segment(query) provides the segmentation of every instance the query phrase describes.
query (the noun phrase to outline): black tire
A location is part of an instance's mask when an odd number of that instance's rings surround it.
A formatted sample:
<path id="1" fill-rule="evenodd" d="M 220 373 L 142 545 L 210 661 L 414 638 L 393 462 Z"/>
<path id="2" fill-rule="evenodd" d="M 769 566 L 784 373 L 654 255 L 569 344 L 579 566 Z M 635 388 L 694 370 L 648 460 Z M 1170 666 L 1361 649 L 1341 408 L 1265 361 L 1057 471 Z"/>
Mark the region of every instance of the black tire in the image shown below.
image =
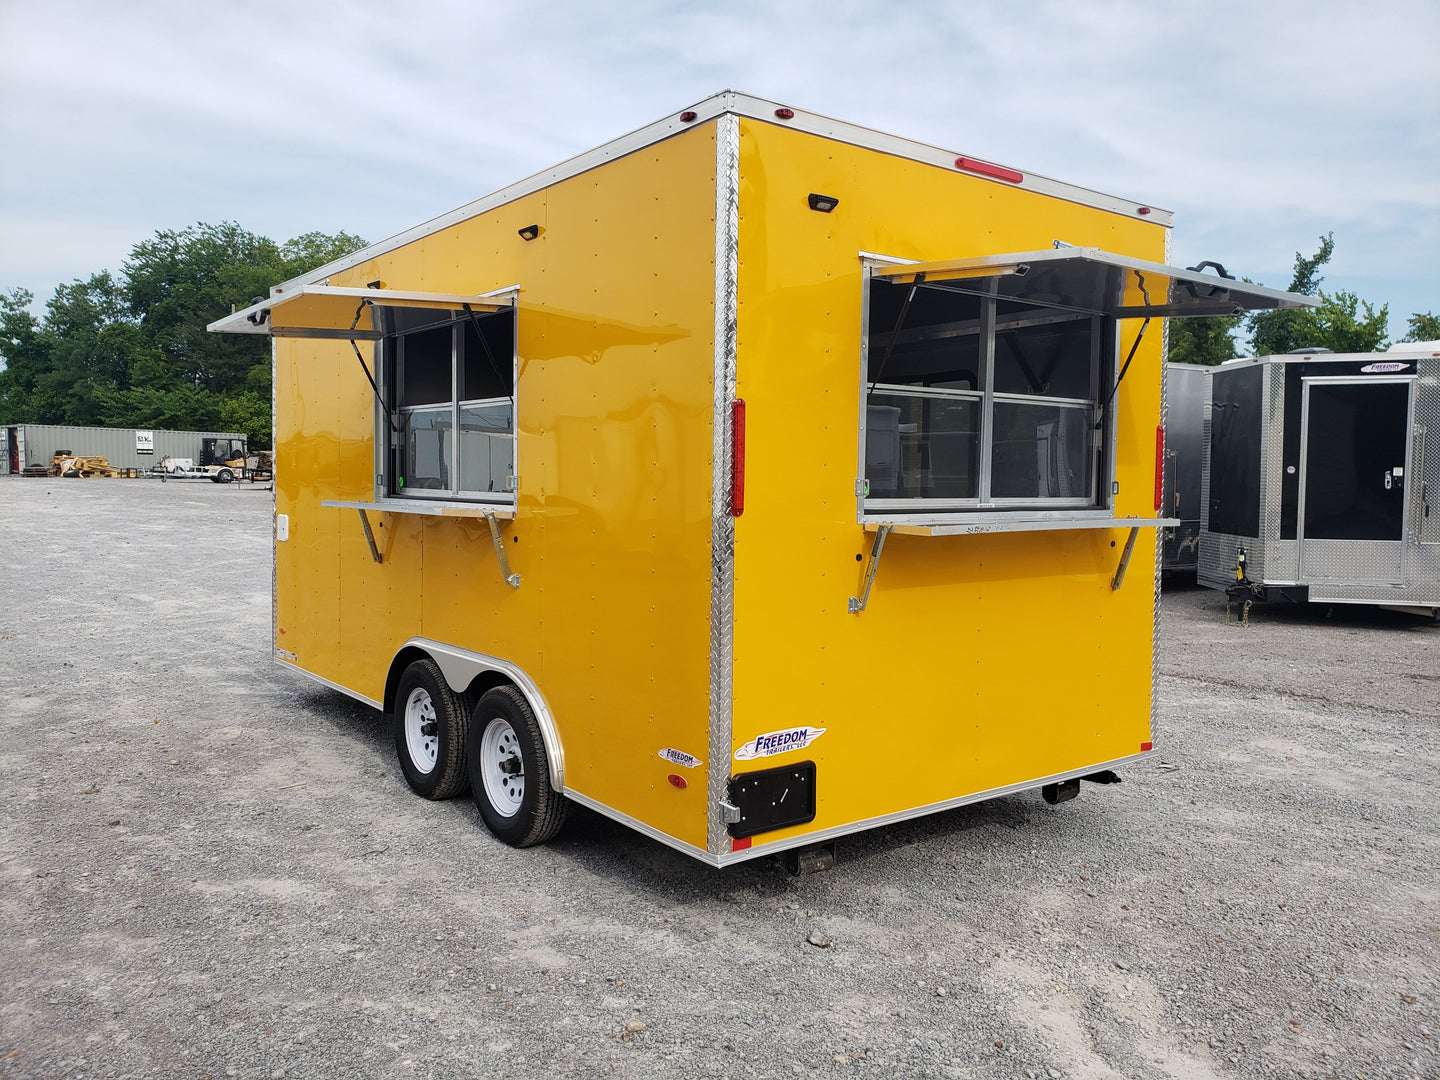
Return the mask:
<path id="1" fill-rule="evenodd" d="M 437 665 L 429 659 L 413 662 L 401 677 L 394 700 L 393 729 L 398 758 L 407 783 L 418 795 L 434 800 L 449 798 L 464 792 L 468 783 L 465 748 L 469 708 L 465 699 L 450 689 Z"/>
<path id="2" fill-rule="evenodd" d="M 234 481 L 235 475 L 231 469 L 220 469 L 216 478 L 219 483 L 229 483 Z"/>
<path id="3" fill-rule="evenodd" d="M 467 743 L 467 761 L 471 788 L 480 816 L 491 833 L 508 845 L 521 848 L 545 842 L 559 831 L 567 817 L 568 801 L 553 788 L 543 738 L 533 712 L 524 696 L 511 685 L 494 687 L 480 698 L 472 716 Z M 501 763 L 518 761 L 518 773 Z"/>

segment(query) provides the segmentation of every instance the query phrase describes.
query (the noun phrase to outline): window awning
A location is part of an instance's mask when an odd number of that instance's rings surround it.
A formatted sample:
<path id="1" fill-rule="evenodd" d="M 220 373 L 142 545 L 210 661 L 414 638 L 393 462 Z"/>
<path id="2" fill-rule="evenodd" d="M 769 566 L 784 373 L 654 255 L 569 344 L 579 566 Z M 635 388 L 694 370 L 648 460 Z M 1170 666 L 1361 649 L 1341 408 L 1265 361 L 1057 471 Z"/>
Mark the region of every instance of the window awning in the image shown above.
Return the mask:
<path id="1" fill-rule="evenodd" d="M 1299 294 L 1265 288 L 1225 276 L 1217 263 L 1203 263 L 1197 268 L 1180 268 L 1122 256 L 1094 248 L 1065 247 L 1051 250 L 885 266 L 872 270 L 873 278 L 904 284 L 916 283 L 1007 300 L 1121 318 L 1235 315 L 1245 311 L 1318 306 L 1318 300 Z M 1217 273 L 1204 273 L 1204 266 L 1216 267 Z"/>
<path id="2" fill-rule="evenodd" d="M 372 314 L 373 307 L 427 308 L 441 310 L 461 310 L 468 306 L 475 313 L 487 313 L 509 308 L 510 300 L 498 301 L 493 295 L 485 297 L 388 289 L 301 284 L 289 287 L 285 292 L 277 290 L 268 298 L 210 324 L 207 328 L 210 332 L 271 334 L 275 336 L 361 340 L 377 340 L 381 335 L 374 325 Z"/>

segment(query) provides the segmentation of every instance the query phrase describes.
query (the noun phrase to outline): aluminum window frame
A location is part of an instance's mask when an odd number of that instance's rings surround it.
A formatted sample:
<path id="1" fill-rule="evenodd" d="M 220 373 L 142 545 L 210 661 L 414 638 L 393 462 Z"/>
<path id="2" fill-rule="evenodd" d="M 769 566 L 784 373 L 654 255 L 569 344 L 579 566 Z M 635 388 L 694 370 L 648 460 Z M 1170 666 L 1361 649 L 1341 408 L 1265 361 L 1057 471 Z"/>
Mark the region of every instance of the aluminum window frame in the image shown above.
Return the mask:
<path id="1" fill-rule="evenodd" d="M 1003 531 L 1006 522 L 1019 525 L 1022 517 L 1033 517 L 1037 512 L 1053 522 L 1110 519 L 1113 515 L 1117 428 L 1114 401 L 1107 410 L 1104 403 L 1119 374 L 1121 336 L 1118 318 L 1107 314 L 1077 311 L 1058 305 L 1048 314 L 1044 304 L 1036 303 L 1036 324 L 1086 320 L 1091 340 L 1091 399 L 995 392 L 996 335 L 1010 329 L 1014 320 L 996 320 L 997 304 L 1014 300 L 1003 296 L 983 297 L 976 332 L 979 336 L 977 390 L 965 391 L 876 382 L 872 391 L 931 399 L 964 398 L 981 400 L 977 461 L 977 494 L 976 498 L 930 497 L 879 498 L 868 495 L 867 461 L 871 347 L 870 309 L 875 270 L 909 264 L 908 260 L 862 252 L 861 331 L 856 488 L 857 520 L 861 525 L 900 521 L 932 523 L 963 522 L 995 526 L 992 531 Z M 1104 411 L 1104 424 L 1090 439 L 1091 478 L 1087 497 L 993 497 L 994 462 L 994 408 L 997 400 L 1003 403 L 1046 405 L 1089 410 L 1086 423 L 1093 425 L 1096 415 Z M 964 294 L 973 296 L 979 290 L 966 288 Z M 940 336 L 971 331 L 944 331 Z M 982 285 L 983 277 L 966 284 Z"/>
<path id="2" fill-rule="evenodd" d="M 377 383 L 386 389 L 391 415 L 386 416 L 376 409 L 375 438 L 376 451 L 374 496 L 376 500 L 405 500 L 513 508 L 518 502 L 520 467 L 519 424 L 518 420 L 520 355 L 518 295 L 519 285 L 476 296 L 479 302 L 499 300 L 506 305 L 496 310 L 475 311 L 473 315 L 482 320 L 509 316 L 514 326 L 510 359 L 510 394 L 491 398 L 460 399 L 463 363 L 462 352 L 468 315 L 446 312 L 448 318 L 437 319 L 433 327 L 448 326 L 451 336 L 450 361 L 450 390 L 448 402 L 406 406 L 400 400 L 404 376 L 404 338 L 427 327 L 402 332 L 389 326 L 373 345 L 372 362 L 377 373 Z M 461 409 L 492 404 L 511 403 L 510 433 L 511 466 L 505 491 L 479 491 L 460 486 L 465 479 L 461 456 Z M 397 486 L 397 478 L 403 475 L 410 431 L 407 418 L 418 412 L 431 412 L 448 405 L 452 440 L 453 478 L 448 488 L 417 488 Z M 393 364 L 386 359 L 386 343 L 395 341 Z"/>

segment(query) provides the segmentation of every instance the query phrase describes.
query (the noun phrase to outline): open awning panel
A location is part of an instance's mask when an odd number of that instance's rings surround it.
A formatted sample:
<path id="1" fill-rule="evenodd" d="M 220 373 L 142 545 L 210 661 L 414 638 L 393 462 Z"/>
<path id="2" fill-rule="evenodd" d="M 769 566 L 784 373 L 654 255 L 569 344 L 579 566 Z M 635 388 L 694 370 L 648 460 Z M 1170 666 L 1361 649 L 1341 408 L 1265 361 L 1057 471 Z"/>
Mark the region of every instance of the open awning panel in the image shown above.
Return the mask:
<path id="1" fill-rule="evenodd" d="M 1317 306 L 1318 301 L 1304 295 L 1261 287 L 1202 269 L 1181 268 L 1125 257 L 1094 248 L 1060 248 L 1051 250 L 888 266 L 873 270 L 873 277 L 907 285 L 918 280 L 926 285 L 1050 307 L 1121 318 L 1235 315 L 1245 311 Z"/>
<path id="2" fill-rule="evenodd" d="M 467 307 L 477 313 L 488 313 L 510 307 L 509 301 L 497 302 L 496 298 L 387 289 L 312 285 L 297 285 L 282 293 L 279 289 L 270 297 L 209 325 L 208 331 L 295 337 L 370 340 L 378 339 L 381 335 L 374 322 L 373 312 L 376 307 L 426 308 L 440 310 L 461 310 Z"/>

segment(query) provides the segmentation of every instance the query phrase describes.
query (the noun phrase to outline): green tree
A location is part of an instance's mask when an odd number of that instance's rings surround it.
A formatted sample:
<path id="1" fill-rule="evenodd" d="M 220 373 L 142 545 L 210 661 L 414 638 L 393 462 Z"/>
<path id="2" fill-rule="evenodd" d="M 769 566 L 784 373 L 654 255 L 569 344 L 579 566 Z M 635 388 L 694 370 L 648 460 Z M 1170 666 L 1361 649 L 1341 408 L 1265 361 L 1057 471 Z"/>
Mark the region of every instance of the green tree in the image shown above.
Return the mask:
<path id="1" fill-rule="evenodd" d="M 1377 310 L 1368 302 L 1360 300 L 1355 294 L 1343 291 L 1328 295 L 1322 290 L 1319 294 L 1321 302 L 1319 307 L 1308 311 L 1307 329 L 1314 344 L 1338 352 L 1358 353 L 1380 351 L 1388 345 L 1388 305 L 1383 305 Z"/>
<path id="2" fill-rule="evenodd" d="M 1239 315 L 1193 318 L 1177 318 L 1169 321 L 1168 360 L 1173 362 L 1211 366 L 1220 364 L 1237 356 L 1233 334 L 1241 322 Z"/>
<path id="3" fill-rule="evenodd" d="M 6 294 L 0 294 L 0 356 L 4 357 L 5 365 L 0 371 L 0 423 L 32 422 L 39 419 L 32 414 L 32 399 L 38 380 L 49 370 L 49 346 L 39 322 L 30 310 L 34 297 L 29 291 L 17 288 Z"/>
<path id="4" fill-rule="evenodd" d="M 1408 332 L 1401 340 L 1405 342 L 1433 341 L 1440 340 L 1440 318 L 1428 311 L 1424 313 L 1413 313 L 1408 320 Z"/>
<path id="5" fill-rule="evenodd" d="M 120 275 L 103 272 L 57 287 L 39 321 L 30 310 L 34 295 L 21 289 L 0 298 L 0 421 L 244 431 L 256 448 L 269 445 L 271 387 L 268 343 L 263 336 L 209 335 L 205 325 L 267 293 L 270 286 L 350 253 L 366 243 L 356 235 L 310 232 L 279 245 L 229 222 L 162 231 L 135 246 Z"/>
<path id="6" fill-rule="evenodd" d="M 1251 351 L 1257 356 L 1287 353 L 1298 348 L 1319 346 L 1308 308 L 1253 312 L 1246 321 Z M 1296 252 L 1294 270 L 1288 291 L 1310 296 L 1317 295 L 1322 278 L 1317 271 L 1332 258 L 1334 247 L 1333 232 L 1320 237 L 1320 246 L 1315 255 L 1308 258 Z"/>
<path id="7" fill-rule="evenodd" d="M 1332 256 L 1334 249 L 1333 232 L 1320 237 L 1320 247 L 1312 257 L 1296 254 L 1295 269 L 1288 291 L 1316 297 L 1321 301 L 1317 308 L 1297 308 L 1253 313 L 1247 321 L 1253 355 L 1281 354 L 1304 348 L 1324 348 L 1336 352 L 1370 352 L 1382 350 L 1388 343 L 1388 304 L 1376 308 L 1353 293 L 1342 291 L 1329 295 L 1319 287 L 1323 280 L 1318 271 Z"/>

